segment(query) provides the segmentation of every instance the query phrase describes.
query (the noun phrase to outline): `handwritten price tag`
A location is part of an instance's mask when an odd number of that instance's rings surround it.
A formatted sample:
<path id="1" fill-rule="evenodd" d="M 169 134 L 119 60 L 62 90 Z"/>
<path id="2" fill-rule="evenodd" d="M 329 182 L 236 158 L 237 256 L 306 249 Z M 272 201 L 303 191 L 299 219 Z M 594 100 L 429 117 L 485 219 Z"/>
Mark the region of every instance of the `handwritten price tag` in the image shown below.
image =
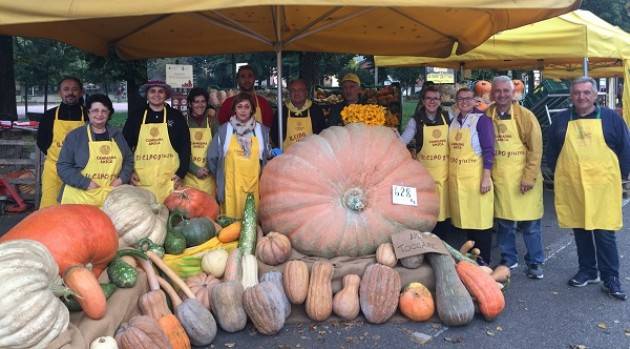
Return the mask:
<path id="1" fill-rule="evenodd" d="M 410 206 L 418 206 L 417 194 L 417 190 L 413 187 L 409 187 L 394 185 L 392 185 L 392 203 L 394 204 Z"/>

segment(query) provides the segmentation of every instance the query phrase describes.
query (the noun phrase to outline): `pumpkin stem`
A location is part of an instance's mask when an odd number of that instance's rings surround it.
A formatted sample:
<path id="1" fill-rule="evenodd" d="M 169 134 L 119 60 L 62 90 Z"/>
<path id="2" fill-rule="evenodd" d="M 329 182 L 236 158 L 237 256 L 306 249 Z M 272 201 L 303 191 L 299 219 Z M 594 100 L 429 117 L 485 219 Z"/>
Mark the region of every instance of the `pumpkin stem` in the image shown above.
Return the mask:
<path id="1" fill-rule="evenodd" d="M 366 206 L 364 193 L 362 189 L 355 187 L 346 191 L 343 196 L 343 203 L 345 207 L 358 212 L 362 211 Z"/>

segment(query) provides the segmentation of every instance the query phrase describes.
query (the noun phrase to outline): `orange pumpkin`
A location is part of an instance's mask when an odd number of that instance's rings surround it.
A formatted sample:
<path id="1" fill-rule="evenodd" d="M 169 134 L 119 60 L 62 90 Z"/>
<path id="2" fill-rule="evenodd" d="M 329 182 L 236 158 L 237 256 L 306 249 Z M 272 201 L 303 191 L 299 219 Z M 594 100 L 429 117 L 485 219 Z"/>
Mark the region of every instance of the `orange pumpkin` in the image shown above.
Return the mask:
<path id="1" fill-rule="evenodd" d="M 439 200 L 432 177 L 418 161 L 412 159 L 409 152 L 390 128 L 352 124 L 345 127 L 332 127 L 289 148 L 286 153 L 267 164 L 261 177 L 259 215 L 264 231 L 276 231 L 288 236 L 293 247 L 301 253 L 329 258 L 335 256 L 358 256 L 374 253 L 379 244 L 390 241 L 391 235 L 405 229 L 429 231 L 434 227 L 439 209 Z M 392 205 L 392 185 L 416 188 L 418 206 Z"/>
<path id="2" fill-rule="evenodd" d="M 485 99 L 490 99 L 490 96 L 492 85 L 489 81 L 481 80 L 480 80 L 475 83 L 474 89 L 475 95 L 481 97 Z"/>
<path id="3" fill-rule="evenodd" d="M 399 300 L 399 308 L 402 314 L 411 320 L 420 322 L 430 319 L 433 315 L 435 310 L 435 306 L 433 298 L 429 290 L 422 284 L 418 282 L 413 282 L 408 285 L 401 294 Z"/>
<path id="4" fill-rule="evenodd" d="M 182 211 L 188 218 L 205 217 L 213 221 L 218 217 L 220 209 L 218 204 L 215 199 L 208 194 L 200 190 L 190 187 L 184 187 L 174 191 L 165 199 L 164 204 L 170 210 L 168 211 L 178 210 Z"/>
<path id="5" fill-rule="evenodd" d="M 104 316 L 106 302 L 105 297 L 98 283 L 97 278 L 116 254 L 118 247 L 118 236 L 114 226 L 108 216 L 96 206 L 86 205 L 57 205 L 36 211 L 25 218 L 0 238 L 0 242 L 22 239 L 36 240 L 46 246 L 58 265 L 60 274 L 66 282 L 67 286 L 79 295 L 78 299 L 86 314 L 91 318 L 98 319 Z M 91 272 L 87 271 L 86 266 L 91 266 Z"/>

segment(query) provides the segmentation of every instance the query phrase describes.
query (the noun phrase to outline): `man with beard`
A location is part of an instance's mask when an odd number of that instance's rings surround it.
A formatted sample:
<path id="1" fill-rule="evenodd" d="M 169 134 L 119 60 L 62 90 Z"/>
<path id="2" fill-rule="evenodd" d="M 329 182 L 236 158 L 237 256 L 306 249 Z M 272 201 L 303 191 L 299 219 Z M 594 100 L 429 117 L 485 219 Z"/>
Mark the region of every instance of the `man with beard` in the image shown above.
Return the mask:
<path id="1" fill-rule="evenodd" d="M 80 80 L 75 77 L 64 77 L 58 84 L 59 95 L 62 101 L 60 105 L 46 111 L 39 124 L 37 136 L 37 144 L 39 148 L 46 156 L 42 173 L 42 195 L 39 208 L 43 208 L 57 204 L 57 198 L 62 186 L 62 182 L 57 173 L 56 164 L 65 138 L 68 133 L 78 127 L 84 125 L 87 118 L 87 114 L 82 106 L 83 86 Z"/>
<path id="2" fill-rule="evenodd" d="M 256 80 L 254 71 L 252 67 L 247 65 L 240 67 L 237 73 L 237 82 L 240 92 L 249 94 L 253 96 L 256 104 L 255 106 L 255 118 L 257 122 L 261 123 L 270 128 L 274 121 L 274 117 L 272 109 L 268 101 L 263 97 L 256 95 L 254 87 L 255 80 Z M 234 97 L 228 97 L 220 107 L 218 119 L 220 124 L 227 122 L 233 114 L 232 111 L 232 106 Z"/>

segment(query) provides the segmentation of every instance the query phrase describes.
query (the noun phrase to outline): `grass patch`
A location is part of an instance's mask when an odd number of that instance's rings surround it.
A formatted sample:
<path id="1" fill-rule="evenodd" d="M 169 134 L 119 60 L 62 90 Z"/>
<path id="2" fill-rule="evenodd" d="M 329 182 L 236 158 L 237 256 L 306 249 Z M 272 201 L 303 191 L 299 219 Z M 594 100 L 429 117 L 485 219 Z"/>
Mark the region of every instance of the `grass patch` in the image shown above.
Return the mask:
<path id="1" fill-rule="evenodd" d="M 401 124 L 401 128 L 400 126 L 401 131 L 405 129 L 406 126 L 409 119 L 413 117 L 417 103 L 417 100 L 404 100 L 403 103 L 403 112 Z"/>
<path id="2" fill-rule="evenodd" d="M 120 128 L 122 128 L 127 119 L 128 115 L 127 112 L 114 112 L 109 123 L 109 125 Z"/>

